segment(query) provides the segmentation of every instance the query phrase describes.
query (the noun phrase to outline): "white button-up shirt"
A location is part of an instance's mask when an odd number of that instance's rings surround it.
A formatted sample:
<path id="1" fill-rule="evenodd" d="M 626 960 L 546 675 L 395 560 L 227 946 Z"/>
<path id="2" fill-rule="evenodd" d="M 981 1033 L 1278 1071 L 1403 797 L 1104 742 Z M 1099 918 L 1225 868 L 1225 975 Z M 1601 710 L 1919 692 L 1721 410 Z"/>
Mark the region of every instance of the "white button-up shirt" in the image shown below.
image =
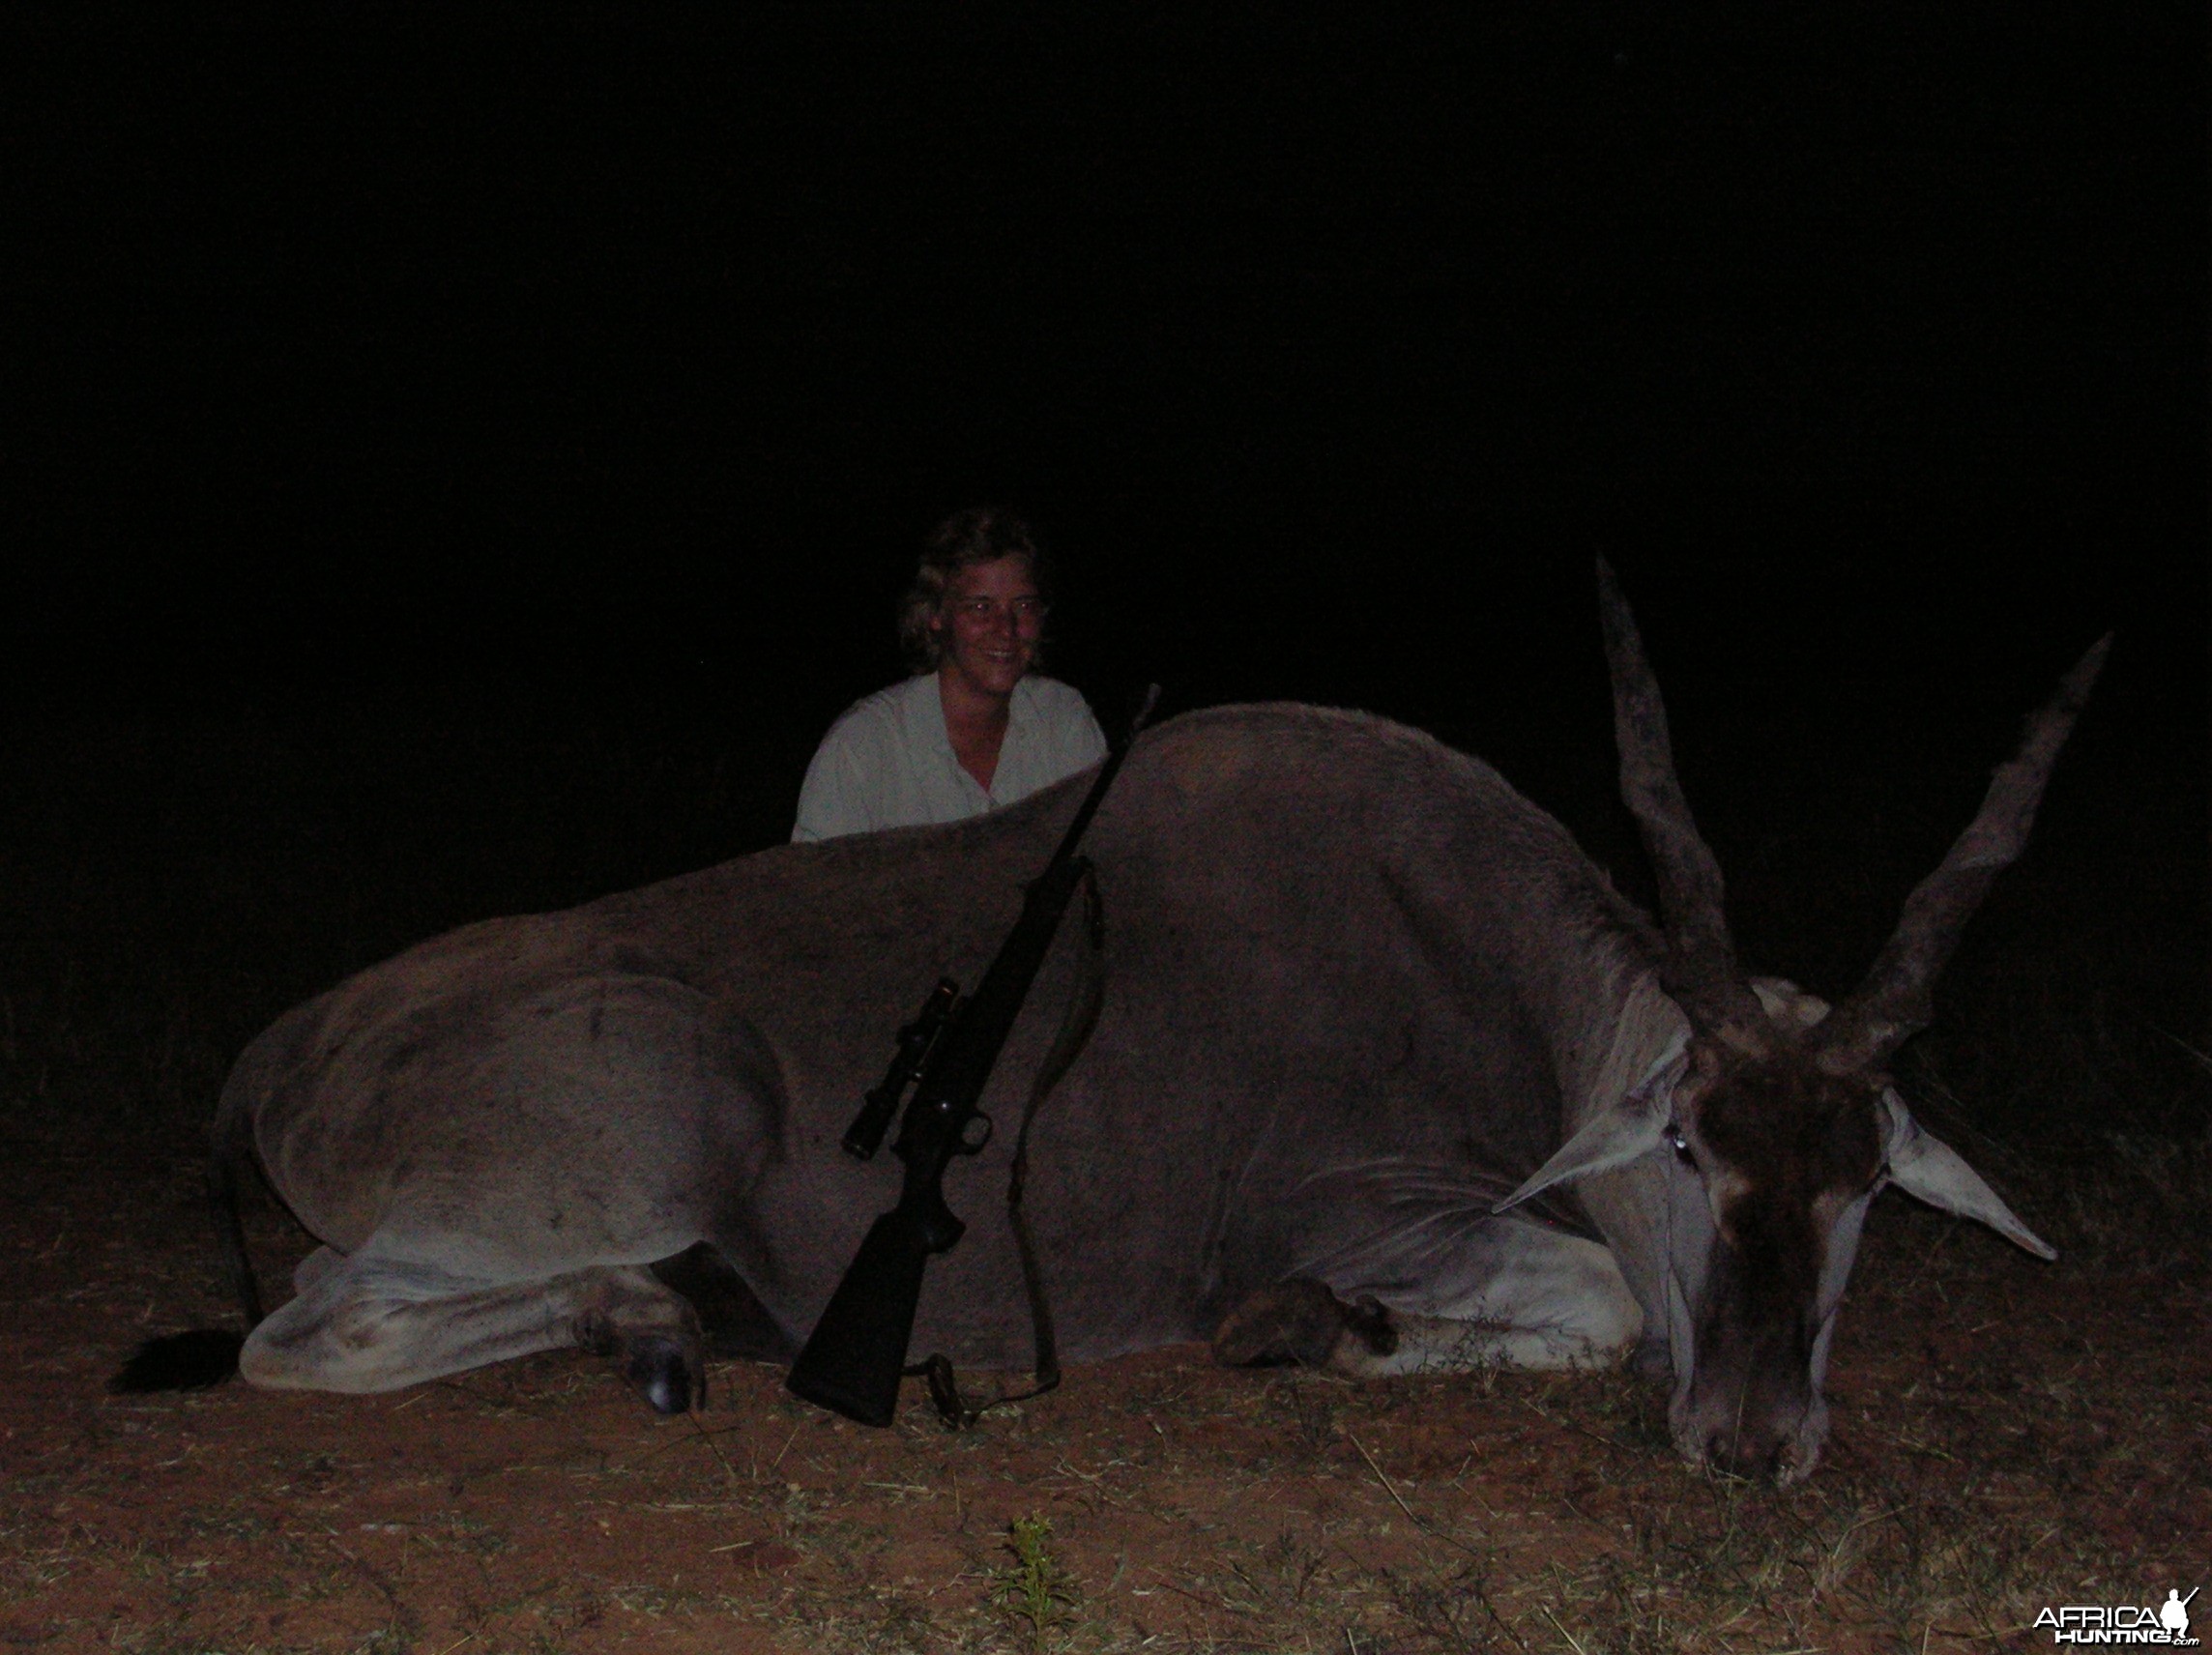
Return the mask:
<path id="1" fill-rule="evenodd" d="M 1019 681 L 1012 691 L 1007 727 L 991 786 L 987 791 L 959 765 L 946 731 L 936 673 L 908 680 L 860 700 L 838 719 L 816 751 L 803 783 L 792 838 L 801 842 L 890 828 L 952 822 L 1013 802 L 1100 761 L 1107 743 L 1083 696 L 1069 685 L 1032 673 Z"/>

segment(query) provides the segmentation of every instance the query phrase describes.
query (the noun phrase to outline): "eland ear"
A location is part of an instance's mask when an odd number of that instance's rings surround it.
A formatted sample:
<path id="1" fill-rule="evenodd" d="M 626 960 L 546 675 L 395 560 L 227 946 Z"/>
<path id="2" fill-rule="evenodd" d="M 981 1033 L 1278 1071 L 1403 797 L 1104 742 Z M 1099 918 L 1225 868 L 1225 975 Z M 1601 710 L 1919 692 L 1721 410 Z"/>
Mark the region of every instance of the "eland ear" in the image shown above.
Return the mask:
<path id="1" fill-rule="evenodd" d="M 1671 1114 L 1673 1089 L 1687 1064 L 1678 1039 L 1640 1084 L 1588 1121 L 1511 1195 L 1492 1207 L 1493 1214 L 1501 1213 L 1560 1182 L 1616 1169 L 1637 1159 L 1659 1147 Z"/>
<path id="2" fill-rule="evenodd" d="M 1889 1180 L 1911 1196 L 1938 1209 L 1981 1222 L 2019 1247 L 2046 1261 L 2056 1260 L 2057 1252 L 2033 1234 L 1959 1154 L 1919 1126 L 1894 1090 L 1883 1093 L 1890 1123 L 1885 1170 Z"/>

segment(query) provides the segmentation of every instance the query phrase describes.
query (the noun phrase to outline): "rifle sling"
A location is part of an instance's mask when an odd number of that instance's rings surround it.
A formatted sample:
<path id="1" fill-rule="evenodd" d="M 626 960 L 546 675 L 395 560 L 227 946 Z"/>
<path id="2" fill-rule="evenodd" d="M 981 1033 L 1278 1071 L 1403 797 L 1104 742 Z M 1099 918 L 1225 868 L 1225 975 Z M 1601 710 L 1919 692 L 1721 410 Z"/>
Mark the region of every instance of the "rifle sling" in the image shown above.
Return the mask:
<path id="1" fill-rule="evenodd" d="M 1020 1260 L 1033 1332 L 1033 1381 L 1030 1388 L 998 1394 L 975 1408 L 968 1406 L 960 1393 L 950 1360 L 940 1352 L 902 1370 L 907 1376 L 924 1376 L 933 1404 L 947 1430 L 957 1431 L 974 1425 L 988 1409 L 1042 1395 L 1058 1387 L 1062 1378 L 1051 1308 L 1024 1206 L 1031 1129 L 1039 1109 L 1081 1052 L 1094 1027 L 1102 1004 L 1104 919 L 1102 904 L 1091 865 L 1083 862 L 1084 923 L 1077 960 L 1077 981 L 1059 1031 L 1038 1069 L 1024 1108 L 1009 1175 L 1007 1210 Z"/>

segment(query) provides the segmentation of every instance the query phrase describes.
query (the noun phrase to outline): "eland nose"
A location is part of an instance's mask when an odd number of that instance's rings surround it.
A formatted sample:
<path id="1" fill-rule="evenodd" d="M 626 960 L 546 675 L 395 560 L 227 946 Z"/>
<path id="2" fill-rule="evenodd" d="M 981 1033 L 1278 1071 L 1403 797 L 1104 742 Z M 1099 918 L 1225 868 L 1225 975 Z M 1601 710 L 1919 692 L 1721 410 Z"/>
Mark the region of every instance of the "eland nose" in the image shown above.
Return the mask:
<path id="1" fill-rule="evenodd" d="M 1746 1423 L 1740 1427 L 1715 1430 L 1707 1437 L 1704 1446 L 1706 1463 L 1719 1471 L 1749 1479 L 1780 1480 L 1787 1474 L 1792 1456 L 1793 1432 L 1769 1427 L 1761 1429 Z"/>

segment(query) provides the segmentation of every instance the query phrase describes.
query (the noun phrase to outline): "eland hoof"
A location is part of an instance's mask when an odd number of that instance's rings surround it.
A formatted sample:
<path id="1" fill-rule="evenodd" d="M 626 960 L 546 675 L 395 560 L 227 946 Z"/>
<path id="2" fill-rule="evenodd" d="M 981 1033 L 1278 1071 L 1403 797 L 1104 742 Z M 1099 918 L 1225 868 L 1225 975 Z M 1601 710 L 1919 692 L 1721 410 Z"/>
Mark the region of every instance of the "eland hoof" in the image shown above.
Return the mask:
<path id="1" fill-rule="evenodd" d="M 696 1400 L 703 1408 L 706 1394 L 704 1373 L 693 1373 L 693 1366 L 675 1341 L 655 1335 L 630 1341 L 625 1375 L 659 1414 L 686 1413 Z"/>
<path id="2" fill-rule="evenodd" d="M 1216 1330 L 1210 1347 L 1217 1361 L 1229 1366 L 1257 1366 L 1295 1363 L 1315 1368 L 1324 1367 L 1345 1339 L 1353 1338 L 1371 1355 L 1386 1355 L 1395 1350 L 1398 1342 L 1386 1309 L 1369 1295 L 1349 1306 L 1326 1286 L 1311 1278 L 1294 1277 L 1252 1293 L 1225 1318 Z"/>

